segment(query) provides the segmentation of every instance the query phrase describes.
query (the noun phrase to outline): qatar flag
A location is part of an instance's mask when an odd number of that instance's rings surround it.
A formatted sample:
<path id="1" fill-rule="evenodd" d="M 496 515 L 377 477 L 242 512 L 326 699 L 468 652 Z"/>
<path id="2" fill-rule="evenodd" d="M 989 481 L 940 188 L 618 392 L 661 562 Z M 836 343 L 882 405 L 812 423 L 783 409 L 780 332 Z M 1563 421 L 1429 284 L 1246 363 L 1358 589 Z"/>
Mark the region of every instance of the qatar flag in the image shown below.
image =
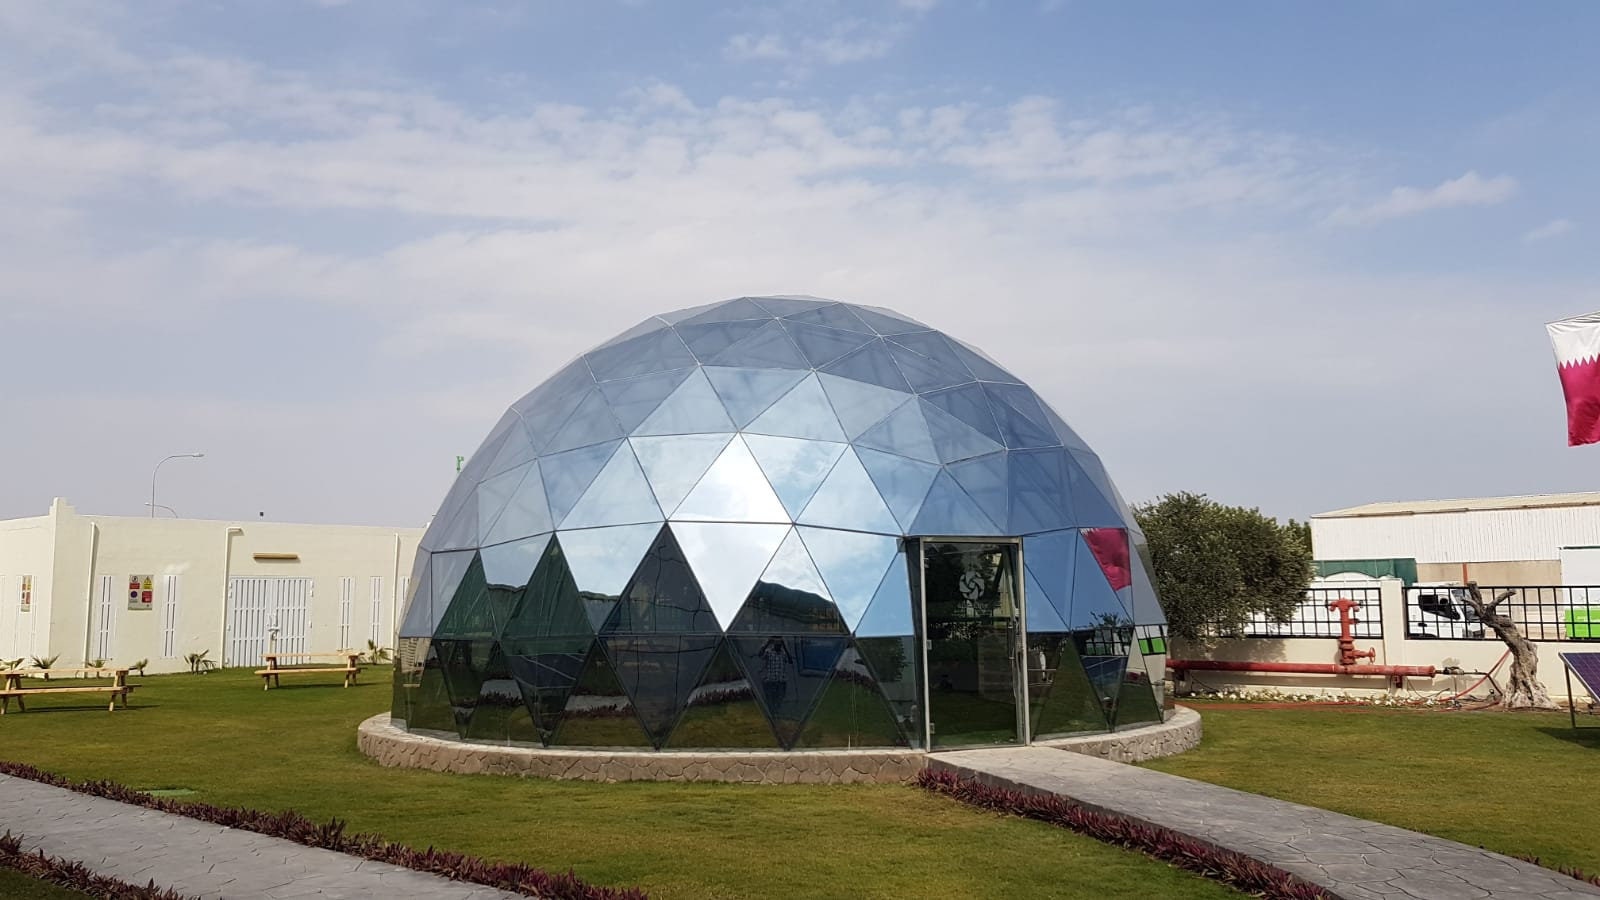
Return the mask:
<path id="1" fill-rule="evenodd" d="M 1547 327 L 1554 349 L 1567 406 L 1569 447 L 1600 442 L 1600 312 L 1586 315 L 1549 323 Z"/>

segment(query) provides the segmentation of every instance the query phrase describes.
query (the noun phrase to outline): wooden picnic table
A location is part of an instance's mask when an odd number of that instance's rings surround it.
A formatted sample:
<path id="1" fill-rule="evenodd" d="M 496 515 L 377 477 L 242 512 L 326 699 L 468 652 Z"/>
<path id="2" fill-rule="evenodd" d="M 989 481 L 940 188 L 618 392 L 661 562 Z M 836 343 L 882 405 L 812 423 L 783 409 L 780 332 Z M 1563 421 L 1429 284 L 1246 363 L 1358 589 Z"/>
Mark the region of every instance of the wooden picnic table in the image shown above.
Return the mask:
<path id="1" fill-rule="evenodd" d="M 128 667 L 81 667 L 76 668 L 26 668 L 10 669 L 0 673 L 4 686 L 0 691 L 0 715 L 5 715 L 12 699 L 16 699 L 20 710 L 26 711 L 24 696 L 45 693 L 110 693 L 108 711 L 114 711 L 119 697 L 126 709 L 128 695 L 134 688 L 127 683 Z M 49 681 L 51 676 L 111 677 L 113 683 L 106 685 L 73 685 L 67 680 Z M 24 681 L 43 682 L 24 688 Z"/>
<path id="2" fill-rule="evenodd" d="M 275 652 L 262 654 L 267 666 L 254 673 L 262 677 L 264 690 L 281 685 L 279 678 L 285 674 L 291 675 L 338 672 L 344 675 L 344 688 L 354 684 L 359 673 L 359 662 L 363 652 L 346 650 L 330 653 L 279 653 Z M 328 665 L 316 665 L 322 662 L 331 663 Z M 284 661 L 289 661 L 290 665 L 284 665 Z M 341 661 L 342 665 L 334 664 Z"/>

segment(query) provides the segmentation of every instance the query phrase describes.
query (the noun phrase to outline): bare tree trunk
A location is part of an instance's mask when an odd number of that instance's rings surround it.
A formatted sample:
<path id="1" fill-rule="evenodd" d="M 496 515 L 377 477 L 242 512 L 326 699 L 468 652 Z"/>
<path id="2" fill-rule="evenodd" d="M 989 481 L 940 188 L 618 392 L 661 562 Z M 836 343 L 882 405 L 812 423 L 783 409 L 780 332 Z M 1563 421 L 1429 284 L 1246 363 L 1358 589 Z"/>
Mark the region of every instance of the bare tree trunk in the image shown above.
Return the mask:
<path id="1" fill-rule="evenodd" d="M 1520 633 L 1519 628 L 1510 618 L 1495 611 L 1497 606 L 1516 593 L 1508 589 L 1486 604 L 1475 582 L 1469 582 L 1467 601 L 1480 621 L 1492 629 L 1511 651 L 1512 663 L 1509 689 L 1502 700 L 1502 707 L 1508 709 L 1534 708 L 1539 709 L 1559 709 L 1537 677 L 1538 656 L 1535 646 Z"/>

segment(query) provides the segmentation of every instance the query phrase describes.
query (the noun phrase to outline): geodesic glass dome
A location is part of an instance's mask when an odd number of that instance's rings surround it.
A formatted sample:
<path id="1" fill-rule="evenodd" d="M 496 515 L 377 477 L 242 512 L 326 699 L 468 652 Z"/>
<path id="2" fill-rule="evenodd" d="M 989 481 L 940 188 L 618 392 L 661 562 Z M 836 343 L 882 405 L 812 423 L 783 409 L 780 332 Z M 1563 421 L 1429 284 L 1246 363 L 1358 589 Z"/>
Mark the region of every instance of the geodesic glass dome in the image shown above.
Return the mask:
<path id="1" fill-rule="evenodd" d="M 421 543 L 399 634 L 392 719 L 410 729 L 479 741 L 565 747 L 698 748 L 936 747 L 1018 742 L 1160 720 L 1165 622 L 1140 552 L 1143 537 L 1096 455 L 1032 389 L 974 348 L 890 310 L 801 297 L 745 297 L 653 317 L 583 355 L 511 406 L 459 474 Z"/>

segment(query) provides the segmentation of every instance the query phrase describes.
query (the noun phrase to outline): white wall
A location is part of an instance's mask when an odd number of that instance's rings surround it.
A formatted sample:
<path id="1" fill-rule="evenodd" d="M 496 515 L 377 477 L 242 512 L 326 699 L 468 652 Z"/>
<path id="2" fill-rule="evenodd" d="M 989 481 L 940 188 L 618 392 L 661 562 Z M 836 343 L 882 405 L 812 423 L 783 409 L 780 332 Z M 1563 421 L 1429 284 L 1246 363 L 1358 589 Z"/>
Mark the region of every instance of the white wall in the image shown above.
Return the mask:
<path id="1" fill-rule="evenodd" d="M 0 521 L 0 659 L 7 660 L 49 654 L 49 595 L 53 578 L 54 518 L 46 516 Z M 25 613 L 20 610 L 22 576 L 32 576 L 33 585 L 31 610 Z"/>
<path id="2" fill-rule="evenodd" d="M 1600 545 L 1600 505 L 1522 509 L 1485 510 L 1339 518 L 1311 518 L 1313 553 L 1318 560 L 1414 558 L 1420 563 L 1458 563 L 1535 560 L 1558 560 L 1561 546 Z"/>

